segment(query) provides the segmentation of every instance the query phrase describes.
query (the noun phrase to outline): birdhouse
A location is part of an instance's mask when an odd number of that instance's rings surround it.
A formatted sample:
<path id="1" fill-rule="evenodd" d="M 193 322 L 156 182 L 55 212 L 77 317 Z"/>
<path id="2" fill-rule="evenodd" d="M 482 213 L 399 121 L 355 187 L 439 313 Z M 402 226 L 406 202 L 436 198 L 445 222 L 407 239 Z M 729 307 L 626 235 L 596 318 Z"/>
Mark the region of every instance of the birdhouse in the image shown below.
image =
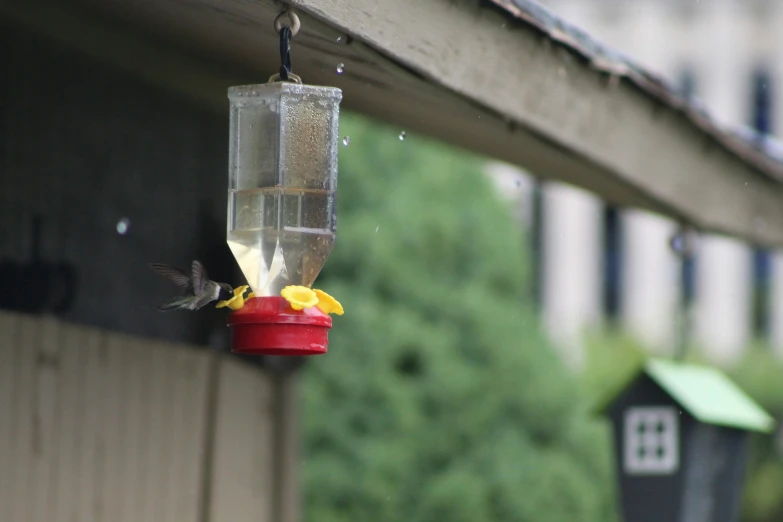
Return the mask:
<path id="1" fill-rule="evenodd" d="M 613 427 L 616 463 L 623 522 L 738 522 L 743 487 L 749 434 L 753 432 L 768 433 L 773 429 L 774 420 L 720 372 L 712 368 L 681 364 L 660 360 L 650 360 L 624 389 L 603 411 L 609 416 Z"/>
<path id="2" fill-rule="evenodd" d="M 310 288 L 327 260 L 335 242 L 339 103 L 342 97 L 340 89 L 283 81 L 271 81 L 266 84 L 231 87 L 228 96 L 231 104 L 227 242 L 255 297 L 249 299 L 243 308 L 229 315 L 228 325 L 233 329 L 233 352 L 261 355 L 308 355 L 326 352 L 327 333 L 332 324 L 330 316 L 315 307 L 298 310 L 281 296 L 281 291 L 288 286 Z"/>

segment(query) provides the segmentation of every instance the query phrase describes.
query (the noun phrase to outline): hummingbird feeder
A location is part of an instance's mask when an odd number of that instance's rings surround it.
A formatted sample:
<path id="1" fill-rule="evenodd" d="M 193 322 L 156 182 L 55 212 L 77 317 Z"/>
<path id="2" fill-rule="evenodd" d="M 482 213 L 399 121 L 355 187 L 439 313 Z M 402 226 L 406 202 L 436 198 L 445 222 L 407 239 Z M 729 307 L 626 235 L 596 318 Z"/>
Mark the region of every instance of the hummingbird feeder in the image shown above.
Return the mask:
<path id="1" fill-rule="evenodd" d="M 339 104 L 343 95 L 339 88 L 303 84 L 299 77 L 290 72 L 290 40 L 299 30 L 299 20 L 293 12 L 287 10 L 275 19 L 275 27 L 280 35 L 281 71 L 264 84 L 231 87 L 227 92 L 230 103 L 230 137 L 227 242 L 252 291 L 246 302 L 239 294 L 240 305 L 229 315 L 227 323 L 233 333 L 232 352 L 254 355 L 313 355 L 327 352 L 328 332 L 332 325 L 330 303 L 337 303 L 327 294 L 310 288 L 327 260 L 335 242 Z M 291 26 L 280 24 L 285 16 L 290 20 Z"/>

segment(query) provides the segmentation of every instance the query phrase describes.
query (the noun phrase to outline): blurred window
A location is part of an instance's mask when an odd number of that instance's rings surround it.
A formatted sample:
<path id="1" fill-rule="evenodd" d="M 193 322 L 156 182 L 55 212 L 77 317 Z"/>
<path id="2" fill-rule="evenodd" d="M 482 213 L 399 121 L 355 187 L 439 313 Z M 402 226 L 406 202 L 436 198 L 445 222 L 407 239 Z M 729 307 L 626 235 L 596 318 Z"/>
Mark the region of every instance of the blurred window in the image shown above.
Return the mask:
<path id="1" fill-rule="evenodd" d="M 678 450 L 679 436 L 678 415 L 673 407 L 632 407 L 625 412 L 624 421 L 625 444 L 624 457 L 624 469 L 627 474 L 635 475 L 668 474 L 674 473 L 679 468 L 679 454 Z"/>
<path id="2" fill-rule="evenodd" d="M 622 241 L 622 222 L 619 208 L 612 205 L 605 205 L 603 215 L 603 225 L 604 229 L 603 240 L 604 292 L 603 299 L 605 316 L 610 321 L 616 320 L 620 312 L 620 301 L 621 297 L 623 248 Z"/>

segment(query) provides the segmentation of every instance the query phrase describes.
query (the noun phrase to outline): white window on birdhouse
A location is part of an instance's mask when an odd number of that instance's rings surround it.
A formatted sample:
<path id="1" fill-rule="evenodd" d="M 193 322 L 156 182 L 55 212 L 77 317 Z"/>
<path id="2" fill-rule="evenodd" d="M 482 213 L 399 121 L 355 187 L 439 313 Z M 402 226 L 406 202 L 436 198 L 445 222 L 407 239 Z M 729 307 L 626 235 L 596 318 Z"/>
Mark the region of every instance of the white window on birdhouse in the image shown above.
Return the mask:
<path id="1" fill-rule="evenodd" d="M 674 473 L 679 468 L 679 430 L 677 409 L 670 407 L 633 407 L 626 410 L 624 418 L 625 447 L 624 456 L 624 469 L 626 474 L 635 475 L 657 475 Z"/>

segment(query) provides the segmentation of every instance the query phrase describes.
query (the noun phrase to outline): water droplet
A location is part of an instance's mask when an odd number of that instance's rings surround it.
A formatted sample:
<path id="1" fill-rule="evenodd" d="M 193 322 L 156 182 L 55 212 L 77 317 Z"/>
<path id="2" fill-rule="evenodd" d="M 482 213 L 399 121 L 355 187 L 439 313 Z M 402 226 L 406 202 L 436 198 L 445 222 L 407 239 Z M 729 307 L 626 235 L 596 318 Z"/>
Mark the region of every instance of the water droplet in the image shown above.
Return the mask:
<path id="1" fill-rule="evenodd" d="M 377 227 L 376 225 L 375 233 L 377 233 L 379 229 L 379 224 Z"/>
<path id="2" fill-rule="evenodd" d="M 125 235 L 128 233 L 130 225 L 130 221 L 127 217 L 123 217 L 118 221 L 116 225 L 116 229 L 117 233 L 121 235 Z"/>
<path id="3" fill-rule="evenodd" d="M 691 228 L 686 228 L 684 229 L 680 229 L 670 240 L 670 246 L 674 253 L 680 256 L 688 258 L 696 255 L 698 248 L 698 243 L 699 239 L 697 231 Z"/>
<path id="4" fill-rule="evenodd" d="M 336 71 L 338 75 L 342 74 L 344 71 L 345 66 L 343 63 L 339 63 L 336 68 Z"/>
<path id="5" fill-rule="evenodd" d="M 405 139 L 407 134 L 406 131 L 402 131 L 399 135 L 399 140 L 401 141 Z"/>
<path id="6" fill-rule="evenodd" d="M 349 136 L 345 136 L 342 140 L 342 144 L 345 146 L 348 146 L 350 142 L 350 138 Z"/>
<path id="7" fill-rule="evenodd" d="M 342 37 L 337 37 L 336 41 L 339 43 L 342 41 Z"/>
<path id="8" fill-rule="evenodd" d="M 675 235 L 670 239 L 670 247 L 675 253 L 680 254 L 684 252 L 685 248 L 685 239 L 683 233 L 679 233 Z"/>

